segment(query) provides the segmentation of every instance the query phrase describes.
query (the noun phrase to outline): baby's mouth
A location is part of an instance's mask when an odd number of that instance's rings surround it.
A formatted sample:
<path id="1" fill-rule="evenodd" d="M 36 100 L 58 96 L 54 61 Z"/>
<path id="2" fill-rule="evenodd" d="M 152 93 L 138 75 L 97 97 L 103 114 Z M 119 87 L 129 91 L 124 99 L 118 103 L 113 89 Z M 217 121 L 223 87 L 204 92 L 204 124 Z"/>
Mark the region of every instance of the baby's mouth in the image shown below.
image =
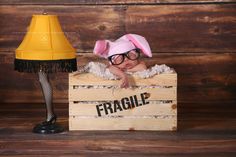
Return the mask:
<path id="1" fill-rule="evenodd" d="M 129 69 L 133 67 L 133 65 L 128 63 L 128 64 L 125 65 L 124 69 Z"/>

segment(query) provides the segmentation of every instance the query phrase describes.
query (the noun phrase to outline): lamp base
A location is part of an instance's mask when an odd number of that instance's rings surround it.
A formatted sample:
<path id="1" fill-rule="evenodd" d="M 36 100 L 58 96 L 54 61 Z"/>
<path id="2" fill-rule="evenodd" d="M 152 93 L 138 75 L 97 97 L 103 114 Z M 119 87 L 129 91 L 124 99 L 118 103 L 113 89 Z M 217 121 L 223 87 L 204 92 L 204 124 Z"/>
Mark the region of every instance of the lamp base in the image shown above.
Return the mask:
<path id="1" fill-rule="evenodd" d="M 60 133 L 64 131 L 64 128 L 58 124 L 56 124 L 56 122 L 57 116 L 55 115 L 48 121 L 42 122 L 41 124 L 37 124 L 33 129 L 34 134 L 35 133 L 42 134 L 53 134 Z"/>
<path id="2" fill-rule="evenodd" d="M 60 133 L 64 131 L 64 128 L 57 124 L 56 123 L 48 124 L 44 125 L 46 124 L 42 123 L 41 124 L 37 124 L 33 129 L 34 134 L 35 133 L 44 134 L 51 134 Z"/>

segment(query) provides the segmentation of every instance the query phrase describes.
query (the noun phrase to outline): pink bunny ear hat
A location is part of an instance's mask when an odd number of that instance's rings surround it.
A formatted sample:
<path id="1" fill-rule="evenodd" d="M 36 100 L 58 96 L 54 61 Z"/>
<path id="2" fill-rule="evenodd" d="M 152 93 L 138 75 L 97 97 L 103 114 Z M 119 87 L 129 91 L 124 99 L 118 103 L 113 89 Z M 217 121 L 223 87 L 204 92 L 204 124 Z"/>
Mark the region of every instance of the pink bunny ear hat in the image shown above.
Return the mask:
<path id="1" fill-rule="evenodd" d="M 143 37 L 139 35 L 135 34 L 127 34 L 114 41 L 114 42 L 107 40 L 100 40 L 96 41 L 95 46 L 93 52 L 97 55 L 104 58 L 107 58 L 115 54 L 121 54 L 137 48 L 141 49 L 145 56 L 152 57 L 152 55 L 150 47 L 146 39 Z"/>

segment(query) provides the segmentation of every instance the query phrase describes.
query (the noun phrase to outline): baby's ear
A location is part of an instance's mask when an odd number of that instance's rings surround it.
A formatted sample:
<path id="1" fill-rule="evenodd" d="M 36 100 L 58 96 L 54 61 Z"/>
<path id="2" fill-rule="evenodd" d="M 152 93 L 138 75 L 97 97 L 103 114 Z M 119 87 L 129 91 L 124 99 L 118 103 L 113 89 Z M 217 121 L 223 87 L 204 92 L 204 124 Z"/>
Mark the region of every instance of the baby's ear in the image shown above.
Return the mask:
<path id="1" fill-rule="evenodd" d="M 107 40 L 98 40 L 97 42 L 96 40 L 95 46 L 93 52 L 95 54 L 101 57 L 106 58 L 107 58 L 108 54 L 109 45 L 109 41 Z"/>
<path id="2" fill-rule="evenodd" d="M 128 34 L 124 36 L 135 45 L 135 47 L 139 48 L 140 49 L 141 49 L 144 54 L 145 55 L 149 57 L 152 57 L 152 54 L 149 44 L 145 38 L 139 35 L 135 34 Z"/>

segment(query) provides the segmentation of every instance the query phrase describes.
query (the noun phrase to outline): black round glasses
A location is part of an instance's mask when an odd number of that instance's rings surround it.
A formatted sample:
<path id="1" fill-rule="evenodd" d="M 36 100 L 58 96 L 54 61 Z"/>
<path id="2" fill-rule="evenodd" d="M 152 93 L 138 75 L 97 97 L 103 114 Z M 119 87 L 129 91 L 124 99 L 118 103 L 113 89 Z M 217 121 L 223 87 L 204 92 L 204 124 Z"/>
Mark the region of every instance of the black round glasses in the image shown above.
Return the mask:
<path id="1" fill-rule="evenodd" d="M 120 54 L 116 54 L 109 57 L 108 58 L 108 59 L 111 63 L 113 65 L 119 65 L 123 63 L 125 59 L 125 57 L 129 59 L 130 60 L 137 60 L 140 56 L 140 49 L 134 49 L 132 50 L 131 50 L 127 52 Z"/>

